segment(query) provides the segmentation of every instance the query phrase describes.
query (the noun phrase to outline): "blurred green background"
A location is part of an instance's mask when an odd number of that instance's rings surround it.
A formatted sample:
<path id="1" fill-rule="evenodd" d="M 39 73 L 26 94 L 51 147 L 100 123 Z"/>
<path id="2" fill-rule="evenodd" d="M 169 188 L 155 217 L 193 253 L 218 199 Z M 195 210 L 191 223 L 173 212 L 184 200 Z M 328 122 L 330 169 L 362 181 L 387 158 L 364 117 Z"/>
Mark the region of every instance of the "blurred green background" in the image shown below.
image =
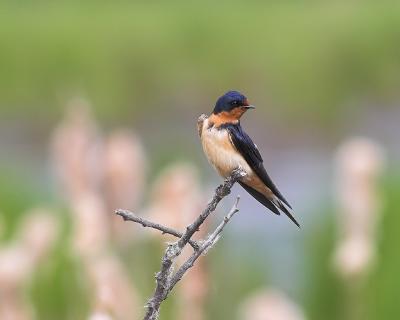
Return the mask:
<path id="1" fill-rule="evenodd" d="M 123 126 L 132 128 L 143 142 L 147 154 L 149 185 L 167 165 L 179 160 L 191 162 L 197 167 L 207 196 L 219 180 L 204 159 L 194 125 L 199 114 L 210 112 L 218 96 L 231 89 L 241 90 L 258 109 L 244 117 L 243 125 L 259 146 L 273 177 L 294 206 L 303 226 L 301 230 L 295 230 L 283 216 L 279 219 L 260 213 L 264 210 L 238 187 L 234 191 L 243 195 L 242 212 L 221 241 L 209 254 L 208 267 L 213 286 L 205 305 L 206 319 L 238 319 L 237 306 L 255 289 L 273 286 L 285 291 L 302 309 L 307 319 L 357 319 L 351 311 L 352 303 L 363 306 L 361 319 L 396 319 L 400 314 L 399 242 L 400 212 L 398 201 L 400 194 L 399 90 L 400 80 L 400 4 L 392 1 L 242 1 L 162 2 L 94 1 L 1 1 L 0 8 L 0 216 L 3 225 L 0 235 L 4 248 L 12 240 L 24 210 L 42 203 L 55 207 L 62 222 L 61 234 L 50 256 L 24 288 L 25 295 L 31 300 L 37 319 L 87 319 L 91 307 L 89 290 L 82 280 L 81 262 L 70 250 L 72 224 L 68 209 L 57 190 L 48 154 L 51 133 L 63 117 L 65 106 L 72 97 L 82 96 L 89 101 L 100 127 L 106 132 Z M 386 151 L 386 169 L 378 181 L 383 204 L 376 243 L 376 263 L 370 272 L 352 288 L 336 274 L 331 261 L 337 239 L 334 191 L 334 157 L 338 144 L 358 134 L 374 139 Z M 141 307 L 152 291 L 162 249 L 150 240 L 115 251 L 121 256 L 140 295 Z M 162 319 L 173 319 L 177 299 L 171 298 L 162 311 Z M 249 223 L 245 215 L 253 215 Z"/>

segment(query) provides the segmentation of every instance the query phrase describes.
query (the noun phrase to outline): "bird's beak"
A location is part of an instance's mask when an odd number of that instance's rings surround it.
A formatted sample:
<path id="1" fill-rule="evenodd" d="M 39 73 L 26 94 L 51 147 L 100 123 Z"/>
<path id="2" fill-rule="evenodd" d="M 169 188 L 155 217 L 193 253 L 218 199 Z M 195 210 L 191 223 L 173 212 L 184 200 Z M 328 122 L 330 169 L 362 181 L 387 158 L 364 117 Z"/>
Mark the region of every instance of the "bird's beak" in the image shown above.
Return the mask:
<path id="1" fill-rule="evenodd" d="M 255 109 L 255 106 L 251 105 L 248 105 L 244 107 L 247 109 Z"/>

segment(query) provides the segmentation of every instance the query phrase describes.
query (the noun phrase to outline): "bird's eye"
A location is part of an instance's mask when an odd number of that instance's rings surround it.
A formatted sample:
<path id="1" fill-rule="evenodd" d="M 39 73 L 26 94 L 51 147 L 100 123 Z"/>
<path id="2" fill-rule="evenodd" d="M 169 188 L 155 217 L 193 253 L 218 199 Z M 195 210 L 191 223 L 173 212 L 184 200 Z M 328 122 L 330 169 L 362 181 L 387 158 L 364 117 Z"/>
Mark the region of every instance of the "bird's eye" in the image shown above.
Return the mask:
<path id="1" fill-rule="evenodd" d="M 236 100 L 235 100 L 231 102 L 232 107 L 233 106 L 237 106 L 238 105 L 238 101 Z"/>

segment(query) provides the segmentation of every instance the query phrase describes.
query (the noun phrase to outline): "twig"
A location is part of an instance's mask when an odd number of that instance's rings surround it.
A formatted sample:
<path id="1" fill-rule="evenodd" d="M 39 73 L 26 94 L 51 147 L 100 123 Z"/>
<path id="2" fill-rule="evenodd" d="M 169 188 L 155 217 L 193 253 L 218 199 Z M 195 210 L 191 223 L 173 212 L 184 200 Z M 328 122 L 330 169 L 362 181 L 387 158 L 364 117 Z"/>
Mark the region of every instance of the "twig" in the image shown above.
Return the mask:
<path id="1" fill-rule="evenodd" d="M 220 234 L 226 225 L 238 210 L 238 197 L 233 207 L 221 223 L 209 237 L 205 241 L 200 244 L 191 239 L 194 234 L 214 210 L 221 200 L 230 193 L 231 189 L 235 182 L 246 175 L 243 169 L 239 168 L 234 170 L 224 183 L 217 187 L 214 195 L 203 211 L 194 222 L 187 227 L 184 233 L 175 230 L 152 222 L 138 217 L 126 210 L 118 210 L 115 212 L 126 220 L 129 220 L 140 224 L 145 227 L 150 227 L 161 231 L 164 233 L 168 233 L 180 238 L 176 243 L 169 244 L 162 259 L 161 269 L 156 275 L 156 287 L 153 295 L 146 304 L 147 310 L 144 320 L 157 320 L 161 303 L 165 300 L 172 289 L 182 278 L 185 273 L 190 269 L 201 254 L 206 252 L 218 239 Z M 188 242 L 195 250 L 191 257 L 182 265 L 174 275 L 173 272 L 173 263 L 182 251 Z"/>
<path id="2" fill-rule="evenodd" d="M 162 234 L 169 234 L 174 236 L 178 238 L 182 237 L 183 233 L 174 229 L 148 220 L 137 216 L 133 213 L 127 210 L 121 209 L 117 209 L 114 213 L 120 216 L 125 220 L 123 221 L 130 221 L 135 222 L 140 224 L 144 227 L 152 228 L 158 230 L 162 232 Z M 193 248 L 193 249 L 197 250 L 201 247 L 200 246 L 195 240 L 189 239 L 189 243 Z"/>
<path id="3" fill-rule="evenodd" d="M 224 218 L 222 221 L 214 231 L 203 243 L 201 247 L 193 253 L 179 269 L 172 278 L 170 282 L 170 290 L 172 290 L 176 284 L 176 283 L 180 281 L 185 273 L 193 266 L 195 262 L 202 254 L 207 252 L 219 239 L 221 233 L 226 225 L 235 214 L 239 211 L 238 206 L 239 201 L 241 197 L 238 196 L 233 206 L 228 214 Z"/>
<path id="4" fill-rule="evenodd" d="M 236 181 L 241 178 L 245 176 L 246 174 L 244 170 L 239 168 L 232 171 L 231 175 L 225 180 L 223 184 L 218 187 L 217 188 L 213 197 L 205 209 L 200 215 L 192 224 L 187 227 L 185 232 L 181 238 L 178 242 L 178 246 L 181 250 L 193 235 L 197 231 L 198 231 L 200 226 L 205 220 L 209 215 L 210 213 L 214 211 L 219 202 L 226 196 L 230 193 L 231 189 Z"/>

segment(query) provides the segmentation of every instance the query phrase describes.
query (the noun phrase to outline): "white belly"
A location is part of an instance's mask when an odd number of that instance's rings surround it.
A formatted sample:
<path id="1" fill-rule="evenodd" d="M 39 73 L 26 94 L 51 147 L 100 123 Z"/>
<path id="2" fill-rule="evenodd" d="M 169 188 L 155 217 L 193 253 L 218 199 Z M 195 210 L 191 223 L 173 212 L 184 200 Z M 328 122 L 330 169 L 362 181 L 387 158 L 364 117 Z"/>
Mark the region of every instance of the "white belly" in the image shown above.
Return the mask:
<path id="1" fill-rule="evenodd" d="M 231 143 L 227 129 L 217 129 L 213 127 L 208 130 L 208 120 L 204 120 L 201 138 L 204 151 L 209 161 L 223 178 L 230 175 L 233 170 L 239 167 L 243 168 L 249 175 L 253 172 L 245 160 Z"/>

